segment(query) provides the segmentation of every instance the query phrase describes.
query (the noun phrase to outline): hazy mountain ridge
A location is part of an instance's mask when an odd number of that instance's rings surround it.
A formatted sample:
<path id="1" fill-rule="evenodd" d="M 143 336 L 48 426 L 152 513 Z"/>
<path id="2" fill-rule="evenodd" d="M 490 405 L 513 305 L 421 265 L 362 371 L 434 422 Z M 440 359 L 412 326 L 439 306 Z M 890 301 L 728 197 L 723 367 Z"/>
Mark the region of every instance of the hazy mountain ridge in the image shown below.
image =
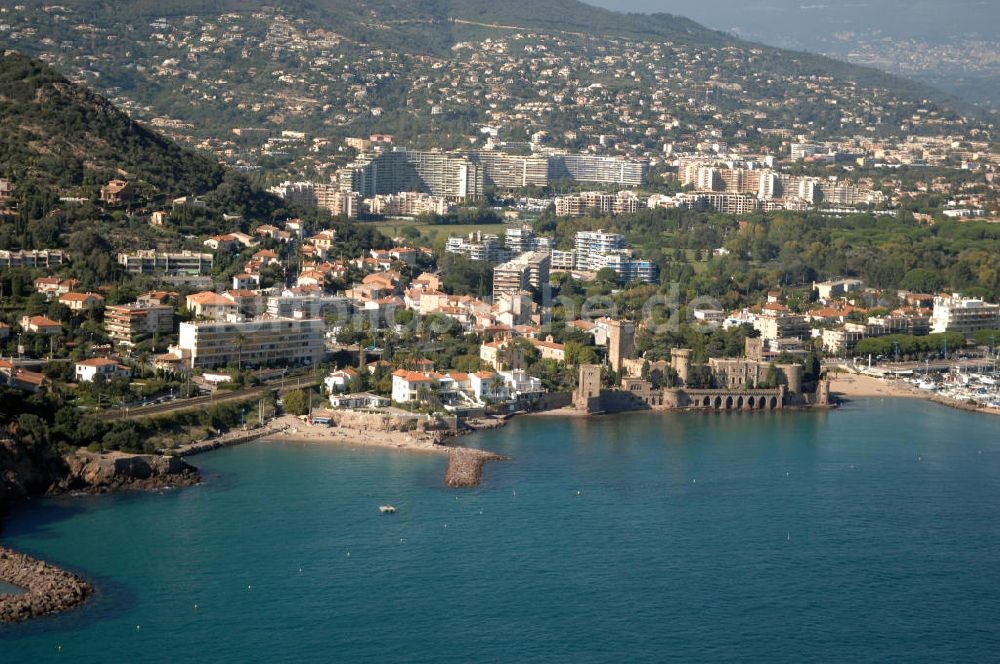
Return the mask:
<path id="1" fill-rule="evenodd" d="M 741 41 L 728 33 L 707 28 L 687 18 L 661 12 L 649 14 L 624 13 L 601 8 L 575 0 L 556 0 L 491 2 L 487 0 L 430 0 L 375 2 L 343 0 L 266 1 L 208 0 L 180 0 L 168 3 L 141 0 L 113 6 L 99 0 L 67 0 L 59 4 L 85 20 L 99 25 L 110 21 L 122 25 L 161 18 L 196 16 L 217 16 L 230 12 L 251 12 L 272 8 L 287 12 L 290 16 L 314 22 L 315 27 L 331 30 L 353 40 L 388 46 L 411 48 L 414 53 L 445 54 L 461 37 L 449 24 L 449 19 L 569 33 L 576 32 L 614 37 L 675 40 L 679 43 L 766 49 L 776 55 L 796 60 L 820 73 L 852 76 L 858 80 L 911 92 L 915 84 L 871 68 L 849 64 L 809 53 L 782 50 Z M 49 6 L 39 0 L 29 0 L 24 6 L 40 11 Z"/>
<path id="2" fill-rule="evenodd" d="M 922 82 L 964 99 L 997 107 L 1000 102 L 1000 90 L 996 85 L 1000 48 L 994 27 L 1000 20 L 1000 3 L 977 0 L 880 0 L 866 3 L 802 2 L 798 0 L 716 0 L 710 3 L 697 0 L 587 0 L 593 4 L 621 10 L 653 13 L 664 9 L 690 17 L 704 25 L 776 47 L 808 51 L 879 69 Z"/>
<path id="3" fill-rule="evenodd" d="M 306 154 L 322 156 L 290 169 L 312 178 L 315 163 L 329 171 L 342 138 L 384 131 L 411 145 L 446 148 L 468 146 L 482 125 L 501 127 L 507 140 L 521 140 L 538 131 L 548 131 L 555 147 L 586 150 L 601 136 L 614 136 L 617 152 L 651 157 L 667 143 L 689 143 L 710 138 L 740 138 L 769 129 L 828 137 L 868 130 L 875 137 L 902 130 L 920 113 L 933 119 L 931 131 L 944 132 L 963 123 L 959 113 L 917 83 L 827 58 L 750 44 L 676 16 L 622 14 L 567 0 L 491 4 L 482 0 L 429 0 L 383 3 L 332 0 L 253 2 L 183 0 L 164 6 L 145 0 L 118 7 L 92 0 L 69 0 L 57 7 L 30 0 L 21 9 L 7 10 L 0 42 L 51 62 L 72 79 L 102 92 L 124 110 L 187 144 L 212 151 L 220 159 L 246 169 L 280 170 Z M 700 136 L 708 123 L 726 128 L 718 137 Z M 293 150 L 285 133 L 305 136 Z M 242 127 L 259 133 L 235 134 Z"/>

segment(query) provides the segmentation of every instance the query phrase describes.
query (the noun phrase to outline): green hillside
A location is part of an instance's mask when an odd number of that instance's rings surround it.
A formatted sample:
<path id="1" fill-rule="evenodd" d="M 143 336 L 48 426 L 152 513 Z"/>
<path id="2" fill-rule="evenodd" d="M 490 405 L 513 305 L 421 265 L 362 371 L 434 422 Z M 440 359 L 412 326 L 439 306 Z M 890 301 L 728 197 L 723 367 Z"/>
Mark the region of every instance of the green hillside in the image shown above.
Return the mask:
<path id="1" fill-rule="evenodd" d="M 102 183 L 113 177 L 125 177 L 165 195 L 204 194 L 217 188 L 223 181 L 223 168 L 208 158 L 178 145 L 132 120 L 106 100 L 85 88 L 72 84 L 45 64 L 23 55 L 8 52 L 0 56 L 0 129 L 0 173 L 17 181 L 31 180 L 63 190 Z"/>

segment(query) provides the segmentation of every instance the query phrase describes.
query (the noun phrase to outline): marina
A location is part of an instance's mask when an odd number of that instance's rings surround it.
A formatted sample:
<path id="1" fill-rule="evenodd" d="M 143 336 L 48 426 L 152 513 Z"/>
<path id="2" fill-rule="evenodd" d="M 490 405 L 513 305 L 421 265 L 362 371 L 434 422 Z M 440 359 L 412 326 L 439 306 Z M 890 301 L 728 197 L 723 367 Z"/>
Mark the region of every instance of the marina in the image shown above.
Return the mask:
<path id="1" fill-rule="evenodd" d="M 887 385 L 893 385 L 904 392 L 909 391 L 911 395 L 950 405 L 978 408 L 987 412 L 1000 411 L 1000 374 L 996 358 L 983 358 L 980 362 L 968 361 L 962 363 L 930 365 L 928 361 L 922 366 L 917 364 L 904 368 L 882 367 L 850 367 L 859 374 L 877 380 Z"/>

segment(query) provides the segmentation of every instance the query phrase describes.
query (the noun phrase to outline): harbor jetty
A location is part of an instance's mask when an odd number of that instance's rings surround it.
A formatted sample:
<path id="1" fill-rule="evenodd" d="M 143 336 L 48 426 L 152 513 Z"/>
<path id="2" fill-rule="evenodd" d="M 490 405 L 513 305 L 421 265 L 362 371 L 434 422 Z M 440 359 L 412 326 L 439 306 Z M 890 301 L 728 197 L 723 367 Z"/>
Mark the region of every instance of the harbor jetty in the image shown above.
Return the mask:
<path id="1" fill-rule="evenodd" d="M 489 462 L 510 460 L 511 457 L 471 448 L 451 448 L 449 452 L 449 459 L 443 483 L 450 488 L 465 488 L 478 486 L 481 482 L 484 465 Z"/>
<path id="2" fill-rule="evenodd" d="M 18 594 L 0 594 L 0 622 L 18 622 L 34 618 L 63 612 L 82 605 L 94 593 L 94 587 L 79 576 L 12 550 L 0 547 L 0 579 L 25 591 Z"/>

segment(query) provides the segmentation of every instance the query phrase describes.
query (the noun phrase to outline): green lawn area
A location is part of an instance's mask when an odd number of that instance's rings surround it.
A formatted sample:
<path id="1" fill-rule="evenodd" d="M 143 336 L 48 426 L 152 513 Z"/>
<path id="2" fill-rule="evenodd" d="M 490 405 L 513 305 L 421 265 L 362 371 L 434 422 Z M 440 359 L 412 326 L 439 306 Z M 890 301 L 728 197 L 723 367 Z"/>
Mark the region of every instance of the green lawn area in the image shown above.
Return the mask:
<path id="1" fill-rule="evenodd" d="M 435 236 L 446 238 L 450 236 L 463 236 L 475 231 L 494 234 L 502 236 L 506 228 L 505 224 L 481 224 L 447 225 L 418 224 L 408 220 L 387 220 L 389 221 L 365 222 L 361 223 L 374 225 L 381 233 L 390 237 L 398 236 L 401 228 L 409 226 L 415 227 L 427 241 L 432 241 Z"/>

